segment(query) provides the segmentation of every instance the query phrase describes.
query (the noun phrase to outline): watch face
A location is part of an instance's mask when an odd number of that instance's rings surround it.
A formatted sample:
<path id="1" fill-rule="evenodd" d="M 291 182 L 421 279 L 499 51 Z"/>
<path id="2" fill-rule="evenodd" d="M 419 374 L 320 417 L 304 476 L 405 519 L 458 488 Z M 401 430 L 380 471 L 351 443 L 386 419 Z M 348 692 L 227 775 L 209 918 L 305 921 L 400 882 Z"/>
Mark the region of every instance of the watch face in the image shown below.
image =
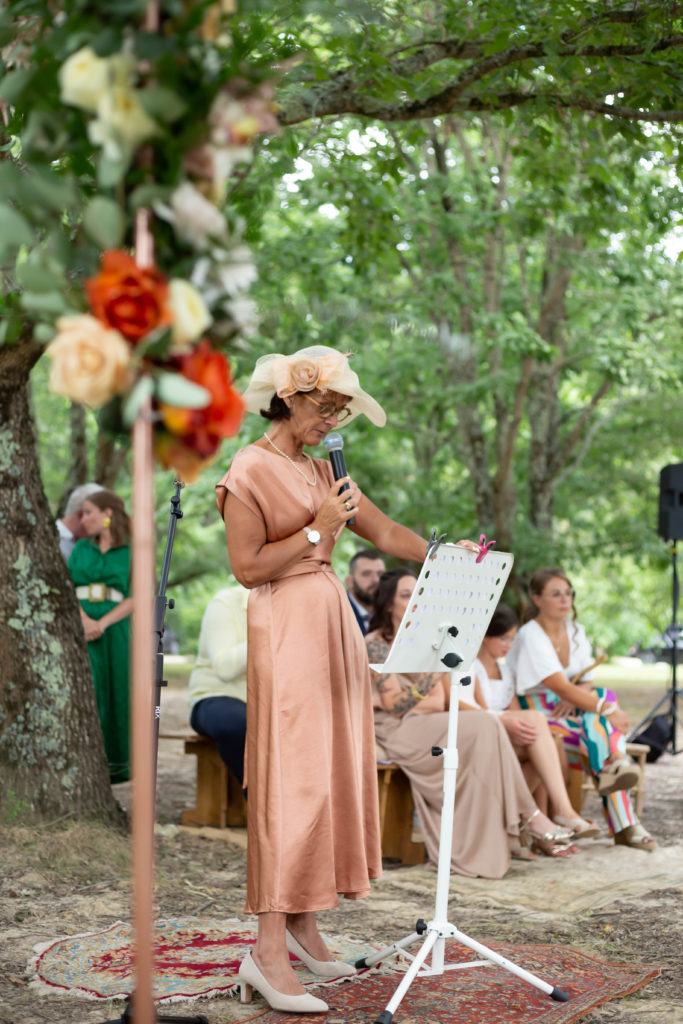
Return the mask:
<path id="1" fill-rule="evenodd" d="M 321 538 L 319 532 L 315 530 L 308 530 L 307 534 L 307 538 L 311 544 L 316 544 L 319 542 Z"/>

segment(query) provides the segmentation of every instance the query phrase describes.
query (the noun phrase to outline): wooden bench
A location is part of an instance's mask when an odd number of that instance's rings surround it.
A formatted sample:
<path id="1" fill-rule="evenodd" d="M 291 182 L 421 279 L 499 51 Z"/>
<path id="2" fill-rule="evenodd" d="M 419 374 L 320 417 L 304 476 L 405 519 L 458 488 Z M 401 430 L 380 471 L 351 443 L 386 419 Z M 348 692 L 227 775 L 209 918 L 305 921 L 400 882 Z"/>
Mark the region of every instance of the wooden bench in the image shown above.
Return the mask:
<path id="1" fill-rule="evenodd" d="M 240 783 L 229 771 L 220 757 L 213 740 L 190 731 L 178 732 L 159 732 L 159 739 L 183 741 L 185 753 L 197 756 L 195 806 L 182 810 L 181 823 L 192 826 L 237 827 L 246 826 L 247 806 Z M 424 843 L 412 841 L 414 805 L 408 779 L 396 764 L 386 761 L 377 761 L 379 800 L 381 849 L 384 857 L 399 860 L 402 864 L 411 865 L 423 862 L 426 858 Z"/>
<path id="2" fill-rule="evenodd" d="M 567 788 L 571 804 L 576 812 L 580 814 L 586 793 L 596 792 L 596 785 L 591 775 L 582 770 L 570 769 Z M 644 744 L 626 743 L 626 752 L 639 766 L 641 773 L 639 782 L 630 791 L 633 798 L 636 815 L 640 818 L 644 796 L 644 771 L 646 760 L 650 747 Z"/>
<path id="3" fill-rule="evenodd" d="M 241 785 L 234 775 L 230 772 L 219 755 L 213 739 L 189 731 L 181 732 L 159 732 L 159 739 L 183 740 L 185 753 L 195 755 L 197 759 L 196 774 L 195 807 L 183 809 L 181 819 L 183 824 L 193 826 L 241 827 L 246 826 L 247 816 L 246 803 Z"/>

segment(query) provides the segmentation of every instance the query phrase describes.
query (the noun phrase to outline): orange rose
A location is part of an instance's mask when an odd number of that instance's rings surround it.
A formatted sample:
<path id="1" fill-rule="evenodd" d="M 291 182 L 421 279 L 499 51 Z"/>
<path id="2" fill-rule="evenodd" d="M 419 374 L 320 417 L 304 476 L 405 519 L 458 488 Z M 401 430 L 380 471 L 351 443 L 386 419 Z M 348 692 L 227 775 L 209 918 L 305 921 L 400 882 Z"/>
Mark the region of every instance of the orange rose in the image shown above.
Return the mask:
<path id="1" fill-rule="evenodd" d="M 156 456 L 164 469 L 174 469 L 181 480 L 187 483 L 194 483 L 202 473 L 204 469 L 211 465 L 218 451 L 210 458 L 202 458 L 191 448 L 184 444 L 182 440 L 163 431 L 155 434 L 154 446 Z"/>
<path id="2" fill-rule="evenodd" d="M 117 330 L 134 345 L 155 328 L 172 323 L 172 316 L 168 302 L 168 284 L 163 275 L 155 268 L 140 268 L 133 258 L 122 250 L 109 250 L 102 254 L 100 274 L 86 281 L 85 286 L 93 313 L 104 324 Z"/>
<path id="3" fill-rule="evenodd" d="M 161 403 L 160 408 L 161 417 L 165 428 L 185 445 L 202 458 L 209 458 L 216 453 L 222 439 L 236 434 L 243 418 L 244 404 L 241 395 L 233 389 L 229 364 L 223 355 L 212 350 L 207 341 L 202 341 L 192 352 L 175 360 L 175 364 L 187 379 L 207 389 L 212 397 L 206 408 L 188 409 Z"/>

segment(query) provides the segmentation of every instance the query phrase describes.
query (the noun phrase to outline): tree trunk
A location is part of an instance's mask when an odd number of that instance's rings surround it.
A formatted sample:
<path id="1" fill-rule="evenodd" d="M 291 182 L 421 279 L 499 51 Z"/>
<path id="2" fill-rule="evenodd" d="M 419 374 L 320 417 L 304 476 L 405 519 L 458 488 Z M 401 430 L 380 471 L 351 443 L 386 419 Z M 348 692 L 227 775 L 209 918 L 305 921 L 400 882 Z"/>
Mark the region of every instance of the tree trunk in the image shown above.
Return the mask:
<path id="1" fill-rule="evenodd" d="M 77 600 L 58 546 L 58 538 L 41 481 L 37 457 L 35 433 L 29 405 L 29 373 L 40 353 L 39 347 L 27 342 L 0 349 L 0 575 L 4 583 L 0 591 L 0 778 L 0 819 L 15 821 L 39 821 L 69 814 L 77 818 L 117 819 L 118 811 L 110 787 L 87 650 Z"/>
<path id="2" fill-rule="evenodd" d="M 57 510 L 57 517 L 63 516 L 70 494 L 76 487 L 85 483 L 88 479 L 88 468 L 85 408 L 77 403 L 71 403 L 70 413 L 71 463 Z"/>
<path id="3" fill-rule="evenodd" d="M 95 461 L 94 479 L 108 490 L 115 490 L 118 476 L 128 457 L 130 447 L 105 436 L 101 429 L 98 433 Z"/>

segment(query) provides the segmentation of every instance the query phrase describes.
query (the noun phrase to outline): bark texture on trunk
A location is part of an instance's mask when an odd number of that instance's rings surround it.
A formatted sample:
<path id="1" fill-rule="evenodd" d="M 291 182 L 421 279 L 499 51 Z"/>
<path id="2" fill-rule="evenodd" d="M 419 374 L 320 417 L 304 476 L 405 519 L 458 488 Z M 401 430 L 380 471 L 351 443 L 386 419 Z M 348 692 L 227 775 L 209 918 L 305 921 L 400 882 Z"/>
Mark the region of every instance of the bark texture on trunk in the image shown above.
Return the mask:
<path id="1" fill-rule="evenodd" d="M 29 373 L 41 350 L 28 341 L 0 349 L 0 578 L 0 708 L 0 821 L 40 821 L 69 814 L 74 818 L 119 818 L 110 786 L 87 651 L 76 598 L 58 544 L 58 536 L 41 482 L 29 396 Z"/>

